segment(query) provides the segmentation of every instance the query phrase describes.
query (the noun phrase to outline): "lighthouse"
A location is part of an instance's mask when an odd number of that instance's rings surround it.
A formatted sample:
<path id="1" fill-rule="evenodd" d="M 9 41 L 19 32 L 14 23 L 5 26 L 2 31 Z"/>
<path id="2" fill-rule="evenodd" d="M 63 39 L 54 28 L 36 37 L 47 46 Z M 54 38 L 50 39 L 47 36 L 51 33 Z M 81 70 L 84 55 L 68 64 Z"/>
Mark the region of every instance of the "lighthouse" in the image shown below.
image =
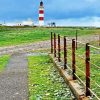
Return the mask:
<path id="1" fill-rule="evenodd" d="M 41 0 L 39 8 L 39 26 L 44 26 L 44 8 L 43 1 Z"/>

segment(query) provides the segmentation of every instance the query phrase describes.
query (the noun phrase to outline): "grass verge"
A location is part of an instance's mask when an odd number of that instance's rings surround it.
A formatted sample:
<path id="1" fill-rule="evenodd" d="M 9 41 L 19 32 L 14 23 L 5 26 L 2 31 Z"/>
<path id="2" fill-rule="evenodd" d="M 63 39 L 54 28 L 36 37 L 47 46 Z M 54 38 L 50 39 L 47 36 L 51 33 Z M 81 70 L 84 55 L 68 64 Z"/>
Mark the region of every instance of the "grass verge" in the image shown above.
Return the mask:
<path id="1" fill-rule="evenodd" d="M 5 67 L 8 62 L 9 58 L 9 55 L 3 55 L 5 56 L 1 56 L 0 59 L 0 72 L 4 70 Z"/>
<path id="2" fill-rule="evenodd" d="M 96 49 L 94 49 L 90 47 L 90 88 L 100 99 L 100 85 L 99 87 L 100 81 L 100 50 Z M 76 69 L 76 73 L 79 78 L 85 83 L 86 83 L 86 72 L 85 57 L 85 46 L 83 45 L 78 45 L 78 48 L 75 53 L 76 63 L 75 62 Z M 72 53 L 71 48 L 67 46 L 68 47 L 67 56 L 68 59 L 67 60 L 69 66 L 72 70 Z M 64 53 L 62 52 L 61 56 L 63 57 Z M 94 97 L 93 95 L 93 100 L 96 100 Z"/>
<path id="3" fill-rule="evenodd" d="M 64 82 L 63 78 L 61 78 L 59 74 L 54 67 L 53 64 L 48 56 L 44 55 L 46 56 L 34 56 L 28 57 L 29 63 L 29 72 L 28 70 L 29 78 L 29 100 L 70 100 L 71 98 L 71 93 L 69 89 Z"/>

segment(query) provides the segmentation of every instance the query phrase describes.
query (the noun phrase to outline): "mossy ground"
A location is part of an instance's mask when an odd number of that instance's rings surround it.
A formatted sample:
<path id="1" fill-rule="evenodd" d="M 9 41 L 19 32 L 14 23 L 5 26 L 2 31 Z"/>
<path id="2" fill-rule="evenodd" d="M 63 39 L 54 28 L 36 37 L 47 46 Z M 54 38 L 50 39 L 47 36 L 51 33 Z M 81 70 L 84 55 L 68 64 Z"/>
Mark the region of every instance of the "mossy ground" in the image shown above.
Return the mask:
<path id="1" fill-rule="evenodd" d="M 91 90 L 93 90 L 94 94 L 95 92 L 100 99 L 100 86 L 99 88 L 100 80 L 100 50 L 96 49 L 94 49 L 90 47 L 90 81 L 91 87 L 90 85 Z M 85 45 L 78 45 L 78 47 L 75 53 L 76 57 L 75 55 L 76 61 L 75 65 L 76 67 L 76 73 L 79 78 L 85 83 L 86 83 L 86 72 L 85 57 L 85 52 L 86 54 L 85 49 Z M 68 47 L 67 56 L 68 56 L 67 58 L 69 67 L 72 69 L 72 54 L 71 47 Z M 61 55 L 62 57 L 63 59 L 63 51 Z M 94 100 L 96 100 L 95 98 Z"/>
<path id="2" fill-rule="evenodd" d="M 6 64 L 7 64 L 10 57 L 9 55 L 3 55 L 5 56 L 1 56 L 0 59 L 0 72 L 3 71 L 6 66 Z"/>
<path id="3" fill-rule="evenodd" d="M 59 74 L 54 67 L 53 64 L 48 56 L 43 56 L 43 55 L 41 56 L 36 56 L 30 57 L 28 58 L 29 62 L 29 71 L 28 69 L 29 77 L 28 75 L 29 79 L 29 100 L 71 100 L 71 93 L 69 89 L 65 83 L 64 82 L 63 78 L 61 78 Z"/>

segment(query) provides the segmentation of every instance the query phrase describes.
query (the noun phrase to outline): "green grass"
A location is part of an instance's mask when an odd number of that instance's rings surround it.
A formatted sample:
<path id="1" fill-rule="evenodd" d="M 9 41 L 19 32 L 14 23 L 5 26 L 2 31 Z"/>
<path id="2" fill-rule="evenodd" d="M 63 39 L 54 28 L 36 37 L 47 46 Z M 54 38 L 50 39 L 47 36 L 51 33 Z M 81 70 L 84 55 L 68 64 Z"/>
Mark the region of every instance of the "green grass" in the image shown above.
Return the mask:
<path id="1" fill-rule="evenodd" d="M 94 91 L 92 92 L 96 93 L 99 98 L 100 98 L 100 87 L 97 85 L 100 85 L 100 50 L 90 47 L 90 82 L 91 86 L 89 87 Z M 86 71 L 85 58 L 85 45 L 81 44 L 78 44 L 78 48 L 75 52 L 75 57 L 76 61 L 75 63 L 76 69 L 76 73 L 79 78 L 85 83 L 86 83 L 86 73 L 85 75 Z M 72 53 L 71 48 L 73 48 L 69 45 L 67 45 L 68 50 L 67 51 L 67 61 L 70 69 L 71 68 L 72 70 Z M 61 57 L 63 58 L 64 54 L 63 50 L 61 53 Z M 95 43 L 94 41 L 94 47 L 96 45 L 98 49 L 99 47 L 99 46 L 95 44 L 98 42 Z M 93 44 L 93 42 L 91 43 L 89 44 Z M 97 100 L 95 99 L 94 99 L 92 100 Z M 71 74 L 72 76 L 72 73 Z"/>
<path id="2" fill-rule="evenodd" d="M 32 56 L 34 57 L 30 57 L 28 58 L 29 62 L 29 69 L 28 73 L 29 77 L 28 75 L 29 79 L 29 100 L 40 100 L 41 97 L 41 100 L 66 100 L 66 98 L 69 100 L 70 100 L 69 98 L 71 98 L 71 97 L 69 94 L 69 97 L 68 98 L 68 93 L 70 94 L 70 92 L 66 85 L 67 84 L 61 83 L 64 82 L 63 80 L 56 71 L 53 65 L 53 64 L 48 56 Z"/>
<path id="3" fill-rule="evenodd" d="M 0 59 L 0 72 L 4 70 L 5 67 L 8 62 L 9 58 L 9 55 L 3 55 L 5 56 L 1 56 Z"/>
<path id="4" fill-rule="evenodd" d="M 87 29 L 71 28 L 38 28 L 40 27 L 34 28 L 16 28 L 4 27 L 0 27 L 0 46 L 4 46 L 15 45 L 23 43 L 37 42 L 39 41 L 50 40 L 50 35 L 51 31 L 57 33 L 61 34 L 63 37 L 63 35 L 70 36 L 75 36 L 76 29 L 78 29 L 78 36 L 85 35 L 89 35 L 93 34 L 100 33 L 100 30 L 98 29 Z"/>
<path id="5" fill-rule="evenodd" d="M 91 61 L 90 66 L 90 74 L 91 82 L 90 80 L 91 87 L 89 87 L 93 90 L 94 94 L 95 92 L 100 99 L 100 87 L 97 85 L 100 85 L 100 50 L 95 50 L 97 49 L 90 48 L 91 52 L 90 53 L 90 63 Z M 84 75 L 86 71 L 85 58 L 85 46 L 81 45 L 79 46 L 78 44 L 78 49 L 76 51 L 76 65 L 75 63 L 76 67 L 76 73 L 81 80 L 85 83 L 85 79 L 86 79 L 85 75 Z M 72 58 L 71 60 L 72 56 L 71 57 L 72 54 L 70 50 L 68 50 L 67 55 L 68 53 L 67 57 L 68 55 L 68 63 L 70 68 L 72 69 L 71 64 L 72 66 Z M 62 53 L 62 58 L 63 56 L 63 51 Z M 96 100 L 95 98 L 94 100 Z M 99 67 L 96 67 L 97 66 Z"/>

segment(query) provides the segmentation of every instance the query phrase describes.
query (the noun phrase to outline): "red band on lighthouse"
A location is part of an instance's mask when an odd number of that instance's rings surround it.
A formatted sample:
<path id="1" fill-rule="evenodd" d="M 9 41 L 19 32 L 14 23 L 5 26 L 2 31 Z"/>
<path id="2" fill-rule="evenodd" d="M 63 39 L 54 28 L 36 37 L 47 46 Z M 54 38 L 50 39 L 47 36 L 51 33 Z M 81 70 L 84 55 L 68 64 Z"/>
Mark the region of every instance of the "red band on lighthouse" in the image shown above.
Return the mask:
<path id="1" fill-rule="evenodd" d="M 39 10 L 39 14 L 44 14 L 44 10 Z"/>
<path id="2" fill-rule="evenodd" d="M 39 20 L 44 20 L 44 17 L 39 17 Z"/>

